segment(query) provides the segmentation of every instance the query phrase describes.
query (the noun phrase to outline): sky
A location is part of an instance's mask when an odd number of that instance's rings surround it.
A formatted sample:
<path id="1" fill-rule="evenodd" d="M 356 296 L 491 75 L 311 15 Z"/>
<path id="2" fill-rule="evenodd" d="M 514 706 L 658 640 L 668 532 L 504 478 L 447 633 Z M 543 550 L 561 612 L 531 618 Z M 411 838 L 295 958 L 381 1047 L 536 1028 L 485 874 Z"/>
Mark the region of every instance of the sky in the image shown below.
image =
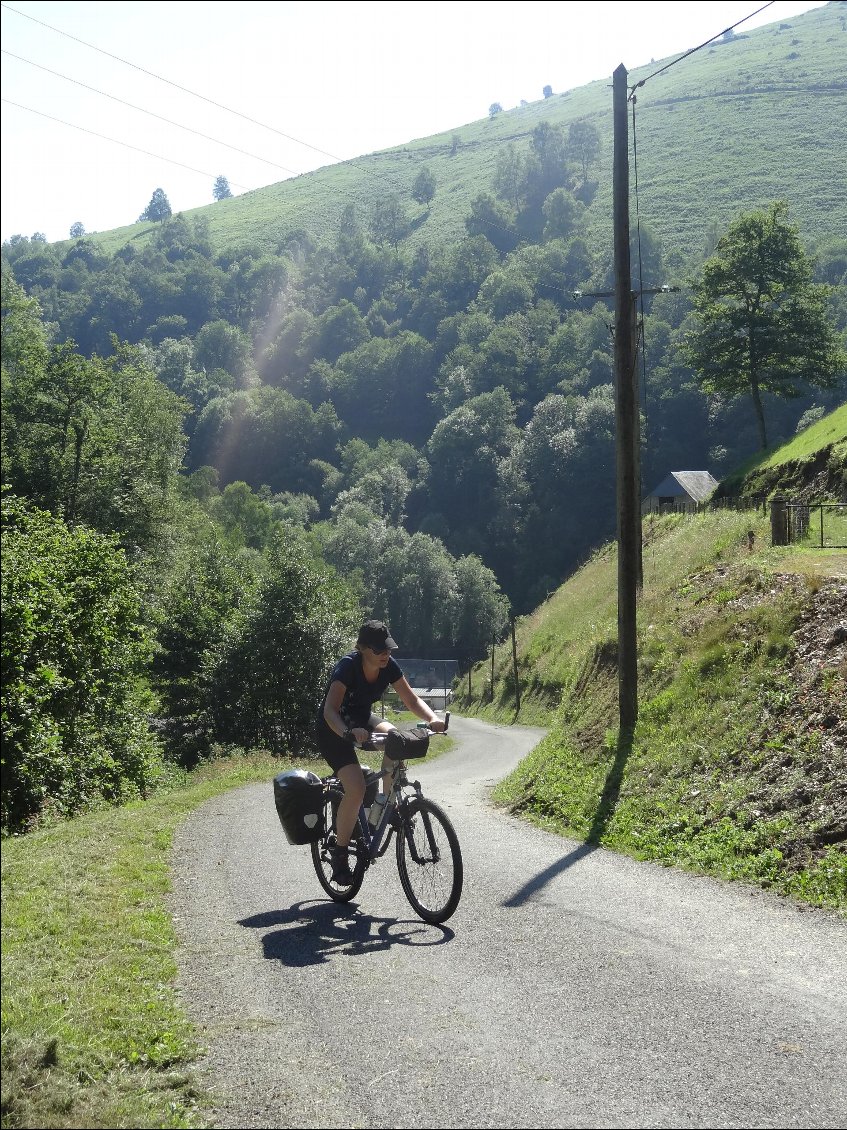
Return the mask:
<path id="1" fill-rule="evenodd" d="M 629 70 L 694 48 L 741 21 L 738 34 L 825 5 L 791 0 L 722 2 L 505 2 L 241 2 L 1 2 L 2 98 L 0 233 L 4 242 L 14 235 L 44 234 L 49 242 L 66 239 L 75 222 L 93 234 L 135 222 L 157 188 L 163 189 L 174 213 L 212 203 L 215 178 L 225 175 L 235 196 L 328 165 L 455 129 L 486 117 L 493 102 L 506 109 L 542 99 L 545 85 L 558 93 L 610 77 L 621 63 Z"/>

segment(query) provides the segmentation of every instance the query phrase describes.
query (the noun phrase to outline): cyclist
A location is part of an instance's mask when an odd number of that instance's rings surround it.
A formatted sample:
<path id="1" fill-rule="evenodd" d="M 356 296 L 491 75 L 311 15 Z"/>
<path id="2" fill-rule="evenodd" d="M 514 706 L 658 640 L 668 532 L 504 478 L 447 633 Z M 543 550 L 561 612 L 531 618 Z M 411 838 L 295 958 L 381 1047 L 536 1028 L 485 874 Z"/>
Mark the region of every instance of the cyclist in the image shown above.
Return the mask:
<path id="1" fill-rule="evenodd" d="M 370 620 L 361 625 L 354 650 L 341 658 L 332 670 L 317 720 L 317 743 L 321 753 L 343 785 L 344 794 L 337 813 L 337 845 L 333 851 L 333 880 L 345 886 L 353 882 L 349 866 L 349 844 L 364 796 L 365 786 L 354 743 L 365 743 L 373 732 L 385 733 L 397 728 L 373 712 L 373 707 L 390 685 L 395 690 L 406 708 L 427 723 L 434 732 L 443 732 L 447 726 L 414 691 L 391 653 L 397 646 L 386 624 L 377 620 Z M 384 757 L 382 770 L 389 769 L 391 761 Z"/>

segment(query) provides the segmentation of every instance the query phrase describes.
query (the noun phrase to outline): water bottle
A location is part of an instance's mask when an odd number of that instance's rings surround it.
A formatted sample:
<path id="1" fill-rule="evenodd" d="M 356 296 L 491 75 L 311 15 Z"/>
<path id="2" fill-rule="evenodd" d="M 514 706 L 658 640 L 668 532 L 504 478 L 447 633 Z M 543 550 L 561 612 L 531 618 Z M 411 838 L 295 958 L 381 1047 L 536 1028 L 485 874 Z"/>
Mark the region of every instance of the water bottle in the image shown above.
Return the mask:
<path id="1" fill-rule="evenodd" d="M 385 793 L 379 792 L 376 796 L 369 812 L 369 822 L 374 829 L 379 824 L 387 798 Z"/>

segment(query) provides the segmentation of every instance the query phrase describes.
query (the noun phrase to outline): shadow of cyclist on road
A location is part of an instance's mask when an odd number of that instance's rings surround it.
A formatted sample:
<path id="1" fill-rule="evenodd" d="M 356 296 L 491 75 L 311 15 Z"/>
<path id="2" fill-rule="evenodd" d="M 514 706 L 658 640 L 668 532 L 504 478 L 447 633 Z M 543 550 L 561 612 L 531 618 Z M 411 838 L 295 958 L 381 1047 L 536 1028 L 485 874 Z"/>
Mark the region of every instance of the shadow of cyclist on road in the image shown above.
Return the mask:
<path id="1" fill-rule="evenodd" d="M 323 963 L 338 955 L 351 957 L 366 953 L 387 949 L 395 945 L 422 946 L 442 945 L 455 936 L 446 926 L 428 924 L 421 921 L 395 918 L 379 918 L 360 912 L 354 905 L 305 901 L 284 910 L 269 911 L 240 920 L 239 925 L 264 932 L 261 940 L 265 958 L 296 967 Z"/>

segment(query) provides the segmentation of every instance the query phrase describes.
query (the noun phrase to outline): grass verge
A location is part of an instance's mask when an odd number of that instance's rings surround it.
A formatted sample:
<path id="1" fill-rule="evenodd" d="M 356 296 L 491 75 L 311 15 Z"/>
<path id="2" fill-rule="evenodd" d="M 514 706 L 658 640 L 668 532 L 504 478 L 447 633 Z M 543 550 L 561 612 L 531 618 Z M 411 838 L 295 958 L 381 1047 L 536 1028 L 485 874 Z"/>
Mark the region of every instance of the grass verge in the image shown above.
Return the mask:
<path id="1" fill-rule="evenodd" d="M 192 1067 L 201 1050 L 174 991 L 176 936 L 166 905 L 174 831 L 193 809 L 217 794 L 249 783 L 265 781 L 296 763 L 259 753 L 214 760 L 185 775 L 183 785 L 121 808 L 103 810 L 4 842 L 2 857 L 2 1127 L 105 1128 L 199 1127 L 204 1125 L 204 1096 L 199 1093 Z M 454 745 L 449 736 L 431 741 L 428 759 L 439 756 Z M 295 766 L 326 775 L 325 763 L 298 759 Z M 402 726 L 413 718 L 404 714 L 396 719 Z"/>
<path id="2" fill-rule="evenodd" d="M 55 827 L 4 841 L 2 857 L 2 1127 L 80 1127 L 103 1128 L 191 1127 L 203 1124 L 191 1065 L 200 1050 L 174 991 L 176 936 L 165 905 L 174 830 L 191 810 L 218 793 L 252 781 L 270 780 L 284 763 L 264 755 L 210 763 L 191 774 L 185 786 L 118 809 L 101 810 Z"/>
<path id="3" fill-rule="evenodd" d="M 645 583 L 639 610 L 639 720 L 629 741 L 612 729 L 617 716 L 617 654 L 614 618 L 600 582 L 591 616 L 581 588 L 572 614 L 569 580 L 547 609 L 546 622 L 531 629 L 552 636 L 558 619 L 584 625 L 558 659 L 559 704 L 551 716 L 549 735 L 495 791 L 495 799 L 548 828 L 634 856 L 727 879 L 748 881 L 809 904 L 847 914 L 847 717 L 847 668 L 841 624 L 845 596 L 845 554 L 771 550 L 750 554 L 743 549 L 743 530 L 750 516 L 716 515 L 694 521 L 662 523 L 645 555 Z M 508 688 L 501 683 L 492 699 L 508 702 Z M 611 554 L 604 567 L 611 573 L 615 567 Z M 585 569 L 603 569 L 600 559 Z"/>

